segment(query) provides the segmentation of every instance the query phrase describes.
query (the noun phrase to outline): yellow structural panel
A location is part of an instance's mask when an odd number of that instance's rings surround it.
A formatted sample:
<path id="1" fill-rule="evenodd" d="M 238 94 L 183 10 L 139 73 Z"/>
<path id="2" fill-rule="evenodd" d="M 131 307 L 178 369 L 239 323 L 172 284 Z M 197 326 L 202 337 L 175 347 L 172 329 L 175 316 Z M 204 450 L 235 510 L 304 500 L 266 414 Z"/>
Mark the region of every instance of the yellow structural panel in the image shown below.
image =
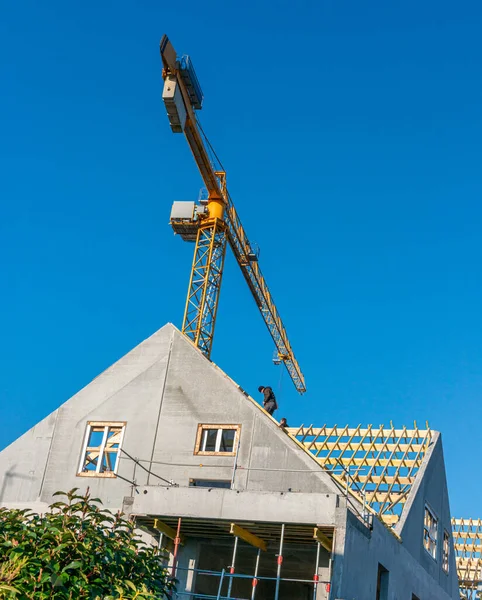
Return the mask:
<path id="1" fill-rule="evenodd" d="M 230 533 L 246 542 L 251 545 L 264 551 L 268 549 L 265 541 L 243 528 L 238 525 L 231 522 Z"/>
<path id="2" fill-rule="evenodd" d="M 314 528 L 314 531 L 313 538 L 319 542 L 327 551 L 331 552 L 333 543 L 326 535 L 317 528 Z"/>
<path id="3" fill-rule="evenodd" d="M 165 536 L 172 540 L 175 540 L 177 536 L 177 531 L 172 528 L 158 519 L 154 519 L 154 528 L 161 532 Z M 184 537 L 181 533 L 180 538 L 181 544 L 184 544 Z"/>

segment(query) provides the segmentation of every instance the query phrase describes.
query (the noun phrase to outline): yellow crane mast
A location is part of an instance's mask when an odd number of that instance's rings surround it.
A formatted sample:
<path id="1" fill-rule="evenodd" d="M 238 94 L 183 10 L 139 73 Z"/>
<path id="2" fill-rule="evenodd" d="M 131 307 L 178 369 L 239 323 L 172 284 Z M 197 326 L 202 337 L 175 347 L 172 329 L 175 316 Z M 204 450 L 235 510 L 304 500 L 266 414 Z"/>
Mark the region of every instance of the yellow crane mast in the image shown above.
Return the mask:
<path id="1" fill-rule="evenodd" d="M 195 247 L 187 298 L 183 319 L 182 332 L 209 358 L 211 353 L 227 243 L 228 242 L 276 346 L 278 358 L 286 367 L 297 390 L 301 393 L 306 391 L 303 375 L 294 355 L 286 332 L 259 266 L 257 253 L 246 234 L 226 186 L 226 174 L 219 162 L 196 117 L 196 112 L 202 108 L 203 94 L 189 56 L 178 57 L 168 37 L 164 35 L 160 44 L 164 80 L 163 99 L 168 115 L 172 131 L 176 133 L 184 133 L 207 190 L 207 197 L 201 197 L 198 202 L 174 202 L 171 213 L 170 223 L 175 233 L 180 234 L 185 241 L 195 242 Z M 220 164 L 214 165 L 215 160 Z"/>

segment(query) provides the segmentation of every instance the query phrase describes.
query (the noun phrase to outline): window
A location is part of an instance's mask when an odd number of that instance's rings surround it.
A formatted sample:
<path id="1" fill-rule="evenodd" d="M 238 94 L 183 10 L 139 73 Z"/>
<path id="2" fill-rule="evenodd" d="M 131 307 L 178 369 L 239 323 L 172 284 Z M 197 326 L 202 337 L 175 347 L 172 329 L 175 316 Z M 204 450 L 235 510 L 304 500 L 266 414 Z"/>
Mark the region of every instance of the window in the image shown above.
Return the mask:
<path id="1" fill-rule="evenodd" d="M 437 544 L 437 534 L 438 522 L 436 518 L 430 509 L 425 505 L 424 528 L 424 535 L 423 542 L 425 548 L 435 561 L 436 560 Z"/>
<path id="2" fill-rule="evenodd" d="M 192 487 L 216 488 L 231 489 L 231 481 L 227 480 L 212 480 L 194 479 L 190 479 L 189 486 Z"/>
<path id="3" fill-rule="evenodd" d="M 445 530 L 444 529 L 443 546 L 442 567 L 445 572 L 448 573 L 449 571 L 449 566 L 450 544 L 450 537 L 449 533 Z"/>
<path id="4" fill-rule="evenodd" d="M 379 563 L 378 565 L 377 584 L 376 600 L 388 600 L 389 576 L 389 572 L 384 566 Z"/>
<path id="5" fill-rule="evenodd" d="M 207 455 L 235 455 L 239 436 L 240 425 L 223 425 L 199 424 L 198 429 L 194 454 Z"/>
<path id="6" fill-rule="evenodd" d="M 88 476 L 115 477 L 118 469 L 120 452 L 125 429 L 125 423 L 101 422 L 89 422 L 87 425 L 79 468 L 78 475 L 83 476 Z"/>

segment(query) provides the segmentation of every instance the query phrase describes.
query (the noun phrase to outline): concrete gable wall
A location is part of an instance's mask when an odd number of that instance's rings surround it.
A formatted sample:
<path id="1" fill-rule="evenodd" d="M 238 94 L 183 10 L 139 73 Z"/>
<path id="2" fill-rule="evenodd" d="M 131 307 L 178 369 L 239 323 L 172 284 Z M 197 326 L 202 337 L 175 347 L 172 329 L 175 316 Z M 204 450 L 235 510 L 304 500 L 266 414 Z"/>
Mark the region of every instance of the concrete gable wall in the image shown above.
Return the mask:
<path id="1" fill-rule="evenodd" d="M 208 361 L 182 336 L 176 332 L 160 413 L 160 417 L 151 470 L 181 485 L 189 485 L 189 478 L 231 480 L 235 458 L 228 456 L 194 456 L 195 443 L 198 423 L 241 425 L 241 431 L 235 485 L 237 489 L 276 491 L 284 490 L 334 493 L 338 491 L 329 476 L 321 472 L 316 462 L 278 427 L 277 423 L 256 405 L 219 369 Z M 156 485 L 156 479 L 151 477 L 148 483 Z"/>
<path id="2" fill-rule="evenodd" d="M 158 410 L 164 384 L 173 332 L 170 327 L 164 327 L 130 352 L 67 402 L 60 407 L 41 499 L 48 502 L 55 490 L 79 487 L 83 490 L 89 485 L 93 494 L 101 498 L 106 506 L 116 508 L 121 507 L 123 497 L 131 494 L 131 487 L 128 482 L 120 479 L 78 477 L 77 473 L 87 421 L 113 421 L 126 422 L 123 448 L 135 457 L 150 456 L 154 443 Z M 144 483 L 148 474 L 135 468 L 135 464 L 123 455 L 118 472 L 124 478 Z"/>
<path id="3" fill-rule="evenodd" d="M 0 454 L 0 505 L 4 502 L 15 502 L 20 503 L 34 501 L 39 497 L 49 453 L 58 411 L 54 411 L 40 422 L 3 450 Z"/>
<path id="4" fill-rule="evenodd" d="M 440 433 L 435 433 L 430 450 L 419 472 L 403 512 L 402 517 L 396 529 L 401 536 L 405 548 L 440 585 L 444 589 L 450 594 L 455 593 L 458 588 L 455 559 L 451 533 L 451 517 L 442 442 Z M 424 517 L 425 505 L 428 505 L 438 520 L 437 560 L 433 559 L 424 548 L 423 543 Z M 442 557 L 443 535 L 444 530 L 450 534 L 451 543 L 449 572 L 448 576 L 442 569 Z"/>
<path id="5" fill-rule="evenodd" d="M 241 424 L 241 437 L 236 484 L 237 489 L 318 492 L 336 493 L 337 489 L 329 476 L 321 472 L 314 460 L 301 449 L 220 370 L 207 360 L 172 325 L 166 325 L 110 367 L 48 417 L 0 453 L 0 474 L 3 478 L 1 502 L 7 504 L 20 503 L 51 502 L 53 492 L 79 487 L 82 492 L 89 486 L 93 495 L 102 498 L 105 506 L 114 509 L 122 507 L 124 497 L 132 495 L 133 488 L 129 481 L 135 480 L 139 486 L 163 484 L 153 473 L 187 487 L 190 478 L 231 480 L 234 460 L 233 456 L 203 457 L 193 454 L 198 423 Z M 123 454 L 116 478 L 88 477 L 77 476 L 87 421 L 126 421 L 123 449 L 139 460 L 152 474 L 147 473 Z M 289 469 L 297 472 L 286 473 L 275 469 Z"/>
<path id="6" fill-rule="evenodd" d="M 15 486 L 9 483 L 1 501 L 8 504 L 23 502 L 31 504 L 38 500 L 45 503 L 51 502 L 53 493 L 59 490 L 65 491 L 75 487 L 83 491 L 89 486 L 93 495 L 101 497 L 107 507 L 116 508 L 122 506 L 122 498 L 131 492 L 130 484 L 120 479 L 76 477 L 87 423 L 92 420 L 107 421 L 127 421 L 124 448 L 139 445 L 152 453 L 156 420 L 152 415 L 157 414 L 173 331 L 172 326 L 165 326 L 110 367 L 45 419 L 0 453 L 0 474 L 15 468 L 16 475 Z M 119 474 L 132 480 L 133 469 L 131 461 L 121 461 Z M 27 487 L 18 483 L 29 477 L 33 469 L 35 473 L 34 485 Z M 39 430 L 43 433 L 39 441 Z"/>

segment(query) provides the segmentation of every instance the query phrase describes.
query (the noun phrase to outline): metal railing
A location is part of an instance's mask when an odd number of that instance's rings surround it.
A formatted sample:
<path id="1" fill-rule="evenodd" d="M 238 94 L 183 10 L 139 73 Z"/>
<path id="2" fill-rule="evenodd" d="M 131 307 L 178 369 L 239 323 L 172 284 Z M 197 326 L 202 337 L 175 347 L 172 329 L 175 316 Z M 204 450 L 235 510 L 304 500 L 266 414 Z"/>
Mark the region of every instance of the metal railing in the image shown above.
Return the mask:
<path id="1" fill-rule="evenodd" d="M 257 589 L 259 582 L 266 581 L 274 582 L 276 587 L 273 599 L 278 600 L 280 588 L 282 582 L 291 583 L 308 584 L 313 586 L 313 600 L 316 600 L 319 586 L 324 585 L 327 593 L 330 592 L 330 581 L 321 580 L 316 573 L 312 579 L 290 578 L 285 578 L 280 576 L 281 561 L 278 562 L 279 569 L 276 577 L 258 576 L 259 558 L 257 559 L 254 575 L 240 574 L 232 572 L 232 567 L 218 571 L 198 569 L 197 568 L 177 567 L 177 571 L 190 572 L 198 576 L 200 575 L 219 578 L 219 582 L 216 595 L 203 593 L 192 591 L 178 591 L 174 593 L 173 598 L 180 597 L 191 598 L 194 600 L 208 599 L 215 600 L 255 600 Z M 251 580 L 252 590 L 249 598 L 232 595 L 233 582 L 237 579 L 240 580 Z M 223 594 L 223 588 L 228 585 L 227 594 Z M 196 587 L 196 579 L 193 586 Z M 316 557 L 318 562 L 319 556 Z"/>

